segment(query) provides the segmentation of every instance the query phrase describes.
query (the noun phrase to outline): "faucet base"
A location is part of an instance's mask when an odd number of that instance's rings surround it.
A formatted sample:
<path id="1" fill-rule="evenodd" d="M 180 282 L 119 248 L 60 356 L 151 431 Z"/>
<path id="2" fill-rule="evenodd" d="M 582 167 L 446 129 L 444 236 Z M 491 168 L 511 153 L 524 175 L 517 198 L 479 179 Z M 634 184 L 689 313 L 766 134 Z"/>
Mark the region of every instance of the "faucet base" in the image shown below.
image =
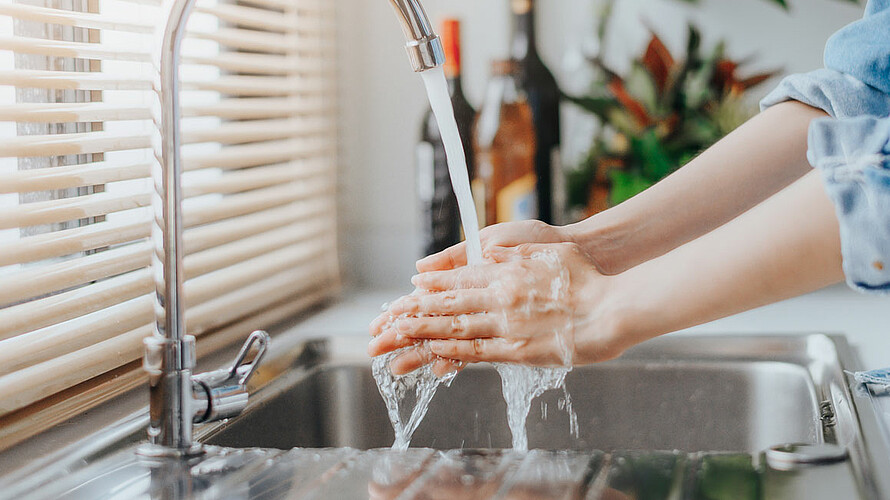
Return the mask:
<path id="1" fill-rule="evenodd" d="M 142 458 L 151 459 L 179 459 L 186 460 L 204 455 L 205 451 L 204 447 L 199 443 L 194 443 L 189 447 L 184 449 L 172 448 L 150 443 L 145 443 L 137 448 L 136 454 Z"/>

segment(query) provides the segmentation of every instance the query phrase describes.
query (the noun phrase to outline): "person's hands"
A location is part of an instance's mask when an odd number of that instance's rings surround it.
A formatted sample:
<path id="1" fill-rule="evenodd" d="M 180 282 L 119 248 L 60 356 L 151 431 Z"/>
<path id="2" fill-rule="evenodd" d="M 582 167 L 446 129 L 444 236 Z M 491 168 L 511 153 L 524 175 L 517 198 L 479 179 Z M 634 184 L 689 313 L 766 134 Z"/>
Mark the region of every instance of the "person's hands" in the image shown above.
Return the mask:
<path id="1" fill-rule="evenodd" d="M 373 356 L 413 346 L 390 364 L 394 374 L 407 373 L 426 363 L 442 358 L 466 362 L 506 362 L 545 366 L 562 366 L 600 361 L 617 357 L 624 349 L 610 316 L 604 312 L 608 307 L 607 295 L 612 278 L 601 275 L 581 248 L 574 243 L 522 244 L 512 248 L 490 247 L 487 256 L 493 263 L 478 266 L 423 273 L 415 277 L 413 282 L 421 292 L 398 300 L 371 325 L 374 338 L 368 352 Z"/>
<path id="2" fill-rule="evenodd" d="M 529 220 L 499 224 L 485 228 L 479 233 L 484 255 L 488 249 L 496 247 L 512 247 L 528 243 L 551 243 L 574 242 L 569 230 L 565 227 L 552 226 L 537 220 Z M 431 255 L 418 261 L 416 265 L 418 272 L 422 273 L 455 269 L 467 265 L 466 252 L 466 243 L 462 242 L 436 254 Z"/>

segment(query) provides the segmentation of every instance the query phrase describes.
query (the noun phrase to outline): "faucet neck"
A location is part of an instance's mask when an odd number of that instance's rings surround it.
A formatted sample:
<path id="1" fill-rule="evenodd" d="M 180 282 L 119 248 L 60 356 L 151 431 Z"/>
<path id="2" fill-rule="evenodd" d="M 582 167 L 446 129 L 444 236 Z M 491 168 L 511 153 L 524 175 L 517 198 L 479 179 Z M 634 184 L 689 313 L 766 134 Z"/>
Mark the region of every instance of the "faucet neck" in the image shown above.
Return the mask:
<path id="1" fill-rule="evenodd" d="M 441 41 L 435 33 L 427 16 L 419 0 L 390 0 L 400 22 L 407 41 L 406 47 L 414 72 L 421 72 L 444 65 L 445 60 L 444 51 Z"/>

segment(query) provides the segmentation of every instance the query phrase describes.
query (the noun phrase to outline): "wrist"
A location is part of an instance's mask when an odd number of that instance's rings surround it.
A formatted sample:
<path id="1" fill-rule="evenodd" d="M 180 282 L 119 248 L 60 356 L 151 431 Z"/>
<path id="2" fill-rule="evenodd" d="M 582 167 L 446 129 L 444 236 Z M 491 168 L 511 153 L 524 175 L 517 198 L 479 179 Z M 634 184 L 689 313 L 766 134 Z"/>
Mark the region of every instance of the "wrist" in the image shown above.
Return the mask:
<path id="1" fill-rule="evenodd" d="M 591 270 L 597 276 L 584 287 L 583 306 L 585 313 L 576 323 L 574 343 L 575 353 L 575 363 L 581 365 L 607 361 L 618 357 L 634 343 L 628 340 L 636 327 L 631 309 L 632 302 L 626 289 L 626 284 L 621 275 L 607 276 Z"/>
<path id="2" fill-rule="evenodd" d="M 631 232 L 626 229 L 631 226 L 616 219 L 614 208 L 593 216 L 583 221 L 563 227 L 568 239 L 577 244 L 585 251 L 594 263 L 599 272 L 606 275 L 617 275 L 632 266 L 628 264 L 627 256 L 629 252 L 628 244 Z"/>

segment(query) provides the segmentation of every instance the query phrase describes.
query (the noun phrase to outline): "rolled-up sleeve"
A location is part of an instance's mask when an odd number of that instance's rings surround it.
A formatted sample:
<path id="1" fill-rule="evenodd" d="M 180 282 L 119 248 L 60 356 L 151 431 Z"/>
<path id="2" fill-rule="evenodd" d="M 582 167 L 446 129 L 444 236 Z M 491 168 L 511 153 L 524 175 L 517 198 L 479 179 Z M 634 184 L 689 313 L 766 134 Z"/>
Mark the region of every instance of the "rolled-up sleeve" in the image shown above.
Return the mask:
<path id="1" fill-rule="evenodd" d="M 834 204 L 839 221 L 844 271 L 848 284 L 856 290 L 872 293 L 890 294 L 890 95 L 847 74 L 829 69 L 822 69 L 810 73 L 788 76 L 761 103 L 762 110 L 791 99 L 825 111 L 831 118 L 813 120 L 809 130 L 808 147 L 808 161 L 821 172 L 826 190 Z"/>
<path id="2" fill-rule="evenodd" d="M 821 173 L 828 194 L 835 206 L 840 225 L 840 233 L 845 275 L 850 286 L 864 292 L 890 294 L 890 117 L 881 118 L 865 116 L 856 118 L 815 120 L 810 126 L 808 159 Z"/>
<path id="3" fill-rule="evenodd" d="M 868 85 L 850 75 L 829 69 L 820 69 L 812 72 L 788 76 L 770 93 L 761 101 L 760 106 L 762 110 L 785 101 L 794 100 L 822 110 L 834 118 L 848 118 L 862 116 L 890 116 L 890 95 L 874 87 Z"/>

